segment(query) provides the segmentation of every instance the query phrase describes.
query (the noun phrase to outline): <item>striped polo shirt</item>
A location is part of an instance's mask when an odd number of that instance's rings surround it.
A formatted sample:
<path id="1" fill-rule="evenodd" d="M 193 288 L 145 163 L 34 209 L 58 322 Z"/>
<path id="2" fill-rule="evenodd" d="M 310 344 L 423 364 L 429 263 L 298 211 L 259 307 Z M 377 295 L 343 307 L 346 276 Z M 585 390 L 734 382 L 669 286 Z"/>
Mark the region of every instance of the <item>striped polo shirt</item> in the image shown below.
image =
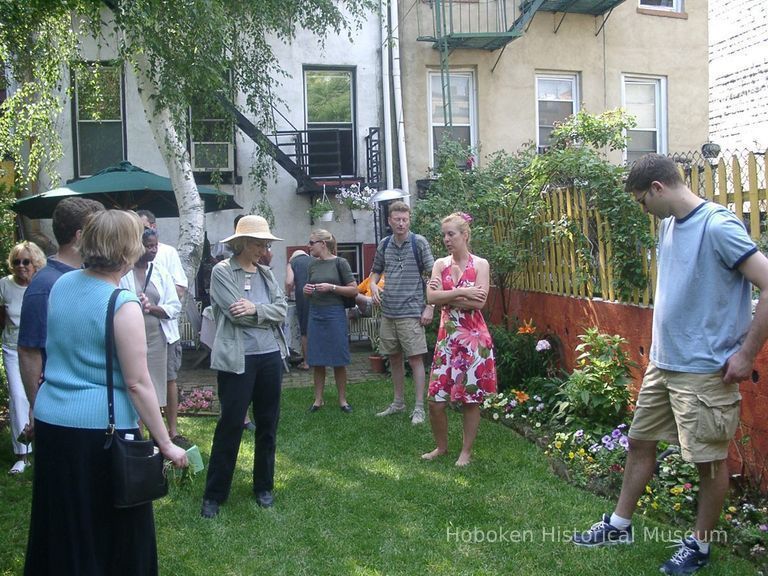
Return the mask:
<path id="1" fill-rule="evenodd" d="M 425 297 L 423 277 L 419 270 L 411 244 L 411 237 L 415 240 L 417 249 L 421 257 L 424 276 L 428 278 L 431 273 L 434 261 L 428 242 L 423 236 L 415 234 L 409 234 L 401 244 L 397 244 L 396 237 L 392 236 L 384 252 L 385 238 L 379 243 L 373 263 L 372 272 L 384 275 L 386 284 L 382 294 L 382 315 L 389 318 L 397 318 L 420 317 L 425 306 Z"/>

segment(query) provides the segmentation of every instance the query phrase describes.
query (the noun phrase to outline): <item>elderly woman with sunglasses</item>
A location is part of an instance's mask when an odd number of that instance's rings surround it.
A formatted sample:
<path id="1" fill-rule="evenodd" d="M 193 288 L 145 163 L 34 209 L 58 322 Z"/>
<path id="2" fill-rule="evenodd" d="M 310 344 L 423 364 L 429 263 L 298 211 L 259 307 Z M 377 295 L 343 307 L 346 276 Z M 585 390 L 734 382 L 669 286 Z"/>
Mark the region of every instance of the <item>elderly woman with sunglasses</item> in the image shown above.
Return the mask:
<path id="1" fill-rule="evenodd" d="M 16 462 L 10 470 L 9 474 L 22 474 L 28 465 L 27 456 L 30 446 L 19 441 L 29 420 L 29 405 L 20 375 L 17 348 L 17 342 L 23 296 L 33 275 L 46 264 L 45 255 L 37 245 L 31 242 L 24 241 L 11 248 L 7 262 L 12 274 L 0 279 L 0 326 L 2 326 L 2 352 L 9 390 L 9 409 L 11 421 L 11 432 L 13 449 L 16 456 Z"/>
<path id="2" fill-rule="evenodd" d="M 212 270 L 210 288 L 212 310 L 216 327 L 211 356 L 211 368 L 217 370 L 218 395 L 220 403 L 220 415 L 214 435 L 201 511 L 201 517 L 212 518 L 218 514 L 220 505 L 226 501 L 230 491 L 242 434 L 243 423 L 248 407 L 252 405 L 255 436 L 252 488 L 258 505 L 265 508 L 273 506 L 275 452 L 284 357 L 288 355 L 287 344 L 281 328 L 287 315 L 287 303 L 283 292 L 269 267 L 258 263 L 266 253 L 272 241 L 281 240 L 271 234 L 268 223 L 262 216 L 248 215 L 238 221 L 235 234 L 222 241 L 229 243 L 233 256 L 216 264 Z"/>

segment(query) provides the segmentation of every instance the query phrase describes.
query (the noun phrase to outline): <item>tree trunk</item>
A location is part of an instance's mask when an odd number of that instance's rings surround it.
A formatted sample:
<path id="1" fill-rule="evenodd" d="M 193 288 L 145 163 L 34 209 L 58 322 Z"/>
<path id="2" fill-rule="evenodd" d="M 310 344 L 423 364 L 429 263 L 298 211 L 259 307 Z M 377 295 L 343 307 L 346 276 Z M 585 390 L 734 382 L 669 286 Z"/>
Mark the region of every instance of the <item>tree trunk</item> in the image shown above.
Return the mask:
<path id="1" fill-rule="evenodd" d="M 166 165 L 179 209 L 179 238 L 177 248 L 190 287 L 194 286 L 195 277 L 201 261 L 204 239 L 204 209 L 192 171 L 190 159 L 184 140 L 180 137 L 171 117 L 169 110 L 165 108 L 157 108 L 155 104 L 157 92 L 155 85 L 151 82 L 148 64 L 140 53 L 137 57 L 136 69 L 138 92 L 144 107 L 148 122 Z"/>

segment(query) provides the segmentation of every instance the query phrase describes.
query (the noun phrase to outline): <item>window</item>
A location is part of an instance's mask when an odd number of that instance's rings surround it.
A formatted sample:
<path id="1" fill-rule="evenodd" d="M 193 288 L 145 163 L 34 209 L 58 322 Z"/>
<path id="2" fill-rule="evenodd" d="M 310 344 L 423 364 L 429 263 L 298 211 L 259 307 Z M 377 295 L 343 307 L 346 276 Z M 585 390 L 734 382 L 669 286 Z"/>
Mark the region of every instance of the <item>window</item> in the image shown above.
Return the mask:
<path id="1" fill-rule="evenodd" d="M 356 176 L 355 128 L 354 119 L 355 79 L 353 70 L 331 69 L 306 69 L 304 73 L 305 89 L 307 141 L 305 151 L 309 175 L 314 177 L 333 176 L 345 176 L 352 177 Z"/>
<path id="2" fill-rule="evenodd" d="M 89 176 L 104 168 L 118 163 L 126 158 L 123 92 L 123 77 L 121 67 L 110 63 L 94 63 L 80 68 L 74 73 L 75 83 L 75 98 L 73 103 L 75 110 L 75 170 L 78 177 Z"/>
<path id="3" fill-rule="evenodd" d="M 540 74 L 536 76 L 537 120 L 537 145 L 541 151 L 549 146 L 551 141 L 551 133 L 556 123 L 561 122 L 578 111 L 577 75 Z"/>
<path id="4" fill-rule="evenodd" d="M 653 152 L 663 154 L 667 151 L 666 122 L 666 82 L 664 78 L 639 77 L 624 76 L 623 81 L 623 95 L 624 109 L 636 119 L 636 127 L 627 131 L 628 141 L 626 153 L 626 160 L 629 165 L 645 154 Z"/>
<path id="5" fill-rule="evenodd" d="M 683 0 L 639 0 L 639 8 L 645 8 L 677 12 L 681 12 Z"/>
<path id="6" fill-rule="evenodd" d="M 353 274 L 357 283 L 361 282 L 362 278 L 361 274 L 362 270 L 362 244 L 346 243 L 339 243 L 337 246 L 337 256 L 341 257 L 346 259 L 350 265 Z"/>
<path id="7" fill-rule="evenodd" d="M 208 94 L 197 99 L 190 105 L 190 152 L 193 171 L 200 172 L 234 172 L 234 129 L 231 118 L 220 103 L 212 95 Z"/>
<path id="8" fill-rule="evenodd" d="M 429 72 L 430 94 L 429 108 L 430 136 L 430 145 L 433 156 L 433 165 L 436 164 L 436 154 L 441 144 L 447 140 L 454 140 L 474 149 L 476 145 L 476 130 L 474 76 L 472 72 L 463 72 L 453 71 L 449 74 L 448 81 L 450 91 L 445 97 L 449 98 L 452 122 L 452 127 L 446 126 L 446 108 L 443 101 L 442 77 L 440 72 Z"/>

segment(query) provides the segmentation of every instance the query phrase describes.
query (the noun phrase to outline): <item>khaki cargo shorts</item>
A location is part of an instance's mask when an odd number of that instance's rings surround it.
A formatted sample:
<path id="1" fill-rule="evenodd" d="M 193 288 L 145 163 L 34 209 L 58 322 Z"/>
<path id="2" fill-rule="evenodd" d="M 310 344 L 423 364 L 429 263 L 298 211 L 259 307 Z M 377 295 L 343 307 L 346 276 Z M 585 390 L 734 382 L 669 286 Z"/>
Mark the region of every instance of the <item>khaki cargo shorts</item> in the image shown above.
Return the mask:
<path id="1" fill-rule="evenodd" d="M 380 328 L 380 351 L 382 355 L 396 354 L 402 351 L 406 358 L 427 353 L 425 331 L 418 318 L 393 318 L 381 317 Z"/>
<path id="2" fill-rule="evenodd" d="M 182 349 L 181 340 L 177 340 L 176 342 L 167 345 L 167 381 L 172 381 L 176 380 L 182 363 Z"/>
<path id="3" fill-rule="evenodd" d="M 649 363 L 638 397 L 633 420 L 628 434 L 632 439 L 653 441 L 666 440 L 680 446 L 683 459 L 695 463 L 715 462 L 727 458 L 729 443 L 736 431 L 739 422 L 741 397 L 738 383 L 725 385 L 722 380 L 722 372 L 711 374 L 686 373 L 663 370 Z"/>

